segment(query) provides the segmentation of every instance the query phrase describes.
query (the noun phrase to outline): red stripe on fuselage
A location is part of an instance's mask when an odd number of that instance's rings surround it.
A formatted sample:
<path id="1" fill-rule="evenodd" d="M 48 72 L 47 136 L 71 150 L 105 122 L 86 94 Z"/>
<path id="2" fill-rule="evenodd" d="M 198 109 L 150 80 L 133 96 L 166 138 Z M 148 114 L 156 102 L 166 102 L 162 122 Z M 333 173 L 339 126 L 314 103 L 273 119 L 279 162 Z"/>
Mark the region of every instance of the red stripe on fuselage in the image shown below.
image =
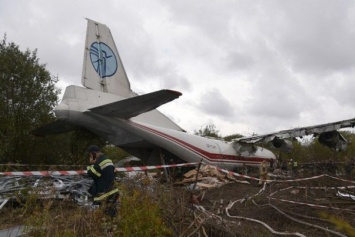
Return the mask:
<path id="1" fill-rule="evenodd" d="M 165 138 L 182 146 L 186 149 L 187 149 L 193 152 L 206 159 L 212 163 L 218 163 L 223 162 L 236 163 L 255 164 L 260 163 L 264 160 L 270 158 L 254 157 L 248 157 L 229 155 L 223 154 L 219 154 L 211 153 L 190 144 L 177 138 L 149 127 L 130 121 L 126 122 L 136 127 L 150 132 Z"/>

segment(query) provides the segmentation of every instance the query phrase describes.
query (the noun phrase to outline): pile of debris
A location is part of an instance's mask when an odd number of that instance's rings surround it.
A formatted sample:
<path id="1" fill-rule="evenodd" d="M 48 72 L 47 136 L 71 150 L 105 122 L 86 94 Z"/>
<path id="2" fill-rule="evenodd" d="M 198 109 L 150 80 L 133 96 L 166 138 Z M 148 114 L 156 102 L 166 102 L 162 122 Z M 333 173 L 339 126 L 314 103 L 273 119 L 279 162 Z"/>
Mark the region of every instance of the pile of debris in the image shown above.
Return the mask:
<path id="1" fill-rule="evenodd" d="M 236 182 L 248 184 L 250 183 L 247 181 L 238 180 L 230 174 L 222 174 L 215 166 L 207 165 L 202 165 L 201 167 L 193 170 L 191 170 L 183 175 L 183 179 L 174 183 L 176 185 L 184 185 L 189 184 L 189 189 L 199 190 L 203 190 L 213 188 L 217 188 L 225 184 L 232 182 Z"/>
<path id="2" fill-rule="evenodd" d="M 11 202 L 15 202 L 22 198 L 22 191 L 26 189 L 26 193 L 35 195 L 39 198 L 44 199 L 52 198 L 57 199 L 66 199 L 70 198 L 75 202 L 79 204 L 86 205 L 88 201 L 89 194 L 87 190 L 88 190 L 92 182 L 92 179 L 84 176 L 78 175 L 73 176 L 52 176 L 48 177 L 42 176 L 8 176 L 0 177 L 0 209 L 4 207 L 7 203 Z"/>
<path id="3" fill-rule="evenodd" d="M 9 201 L 14 200 L 21 194 L 21 190 L 32 190 L 29 192 L 35 192 L 40 198 L 71 199 L 75 202 L 81 205 L 89 205 L 89 197 L 88 190 L 92 182 L 92 180 L 85 175 L 59 176 L 54 175 L 48 176 L 4 176 L 0 177 L 0 209 L 6 205 Z M 249 183 L 248 181 L 237 180 L 234 176 L 228 173 L 224 174 L 217 169 L 217 167 L 209 165 L 202 165 L 197 168 L 189 171 L 183 174 L 183 179 L 174 183 L 176 185 L 187 186 L 188 189 L 193 190 L 203 190 L 220 187 L 225 184 L 232 182 Z M 129 179 L 133 176 L 146 175 L 151 179 L 155 179 L 149 173 L 141 172 L 132 172 L 132 174 L 124 176 Z"/>

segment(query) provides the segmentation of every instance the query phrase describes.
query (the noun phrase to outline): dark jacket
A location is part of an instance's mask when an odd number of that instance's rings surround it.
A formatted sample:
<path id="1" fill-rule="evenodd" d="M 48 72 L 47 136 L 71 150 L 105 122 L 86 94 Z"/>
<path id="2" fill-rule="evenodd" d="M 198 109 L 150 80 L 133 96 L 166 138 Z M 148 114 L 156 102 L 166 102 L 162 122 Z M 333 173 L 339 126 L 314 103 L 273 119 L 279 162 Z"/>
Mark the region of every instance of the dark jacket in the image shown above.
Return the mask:
<path id="1" fill-rule="evenodd" d="M 101 193 L 105 193 L 109 191 L 112 187 L 115 176 L 114 171 L 115 168 L 111 160 L 106 157 L 106 156 L 102 154 L 97 158 L 95 163 L 92 166 L 88 166 L 87 171 L 88 175 L 92 178 L 94 182 L 92 186 L 90 187 L 89 192 L 93 197 L 97 196 L 97 194 Z"/>

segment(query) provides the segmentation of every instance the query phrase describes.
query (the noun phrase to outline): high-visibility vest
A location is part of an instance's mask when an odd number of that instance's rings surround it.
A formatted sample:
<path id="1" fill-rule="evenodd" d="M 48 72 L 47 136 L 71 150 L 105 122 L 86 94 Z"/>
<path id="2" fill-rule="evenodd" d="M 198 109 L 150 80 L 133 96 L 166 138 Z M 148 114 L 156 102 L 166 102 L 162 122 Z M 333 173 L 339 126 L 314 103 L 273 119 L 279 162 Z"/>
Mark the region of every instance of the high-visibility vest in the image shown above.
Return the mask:
<path id="1" fill-rule="evenodd" d="M 119 189 L 117 188 L 115 189 L 113 189 L 113 190 L 102 195 L 98 197 L 96 197 L 95 196 L 94 201 L 100 201 L 110 196 L 111 195 L 119 192 Z"/>

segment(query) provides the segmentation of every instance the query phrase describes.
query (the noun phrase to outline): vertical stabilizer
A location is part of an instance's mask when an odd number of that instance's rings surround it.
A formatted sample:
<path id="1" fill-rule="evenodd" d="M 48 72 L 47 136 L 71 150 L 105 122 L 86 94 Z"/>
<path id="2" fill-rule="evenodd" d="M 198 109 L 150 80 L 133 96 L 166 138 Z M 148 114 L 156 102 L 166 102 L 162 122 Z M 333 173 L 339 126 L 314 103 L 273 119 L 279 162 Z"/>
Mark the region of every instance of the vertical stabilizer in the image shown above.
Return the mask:
<path id="1" fill-rule="evenodd" d="M 84 61 L 82 77 L 82 85 L 88 88 L 129 98 L 132 93 L 129 81 L 120 58 L 114 41 L 110 31 L 106 25 L 87 19 L 88 22 L 87 27 L 87 32 L 85 46 Z"/>

